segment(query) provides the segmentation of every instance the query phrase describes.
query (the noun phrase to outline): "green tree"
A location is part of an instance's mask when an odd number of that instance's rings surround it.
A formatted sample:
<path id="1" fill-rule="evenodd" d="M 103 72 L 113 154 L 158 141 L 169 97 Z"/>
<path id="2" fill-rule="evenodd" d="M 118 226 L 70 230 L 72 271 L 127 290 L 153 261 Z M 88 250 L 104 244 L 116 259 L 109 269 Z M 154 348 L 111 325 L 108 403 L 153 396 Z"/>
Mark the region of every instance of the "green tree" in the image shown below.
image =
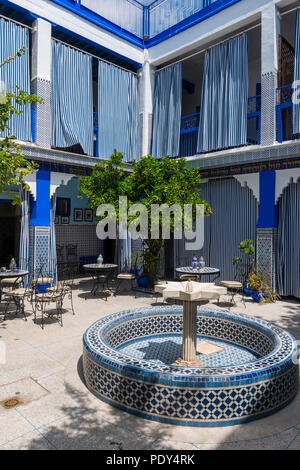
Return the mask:
<path id="1" fill-rule="evenodd" d="M 96 210 L 102 204 L 111 204 L 115 207 L 117 223 L 119 220 L 119 196 L 127 196 L 129 208 L 138 201 L 146 207 L 148 216 L 148 231 L 144 240 L 146 247 L 144 254 L 144 265 L 150 278 L 150 284 L 154 285 L 160 254 L 165 242 L 162 236 L 162 214 L 160 213 L 157 220 L 151 218 L 151 208 L 153 204 L 173 206 L 171 205 L 178 204 L 182 210 L 182 222 L 184 205 L 190 203 L 193 207 L 193 218 L 196 214 L 196 204 L 203 204 L 205 208 L 205 215 L 209 215 L 211 211 L 209 204 L 201 199 L 199 186 L 200 182 L 200 175 L 198 169 L 189 169 L 185 159 L 173 160 L 166 157 L 159 160 L 150 155 L 143 157 L 128 170 L 122 161 L 124 155 L 115 151 L 108 161 L 95 166 L 90 176 L 80 179 L 79 188 L 79 196 L 86 195 L 89 201 L 90 206 Z M 159 225 L 159 237 L 155 240 L 150 236 L 153 222 Z M 170 228 L 174 232 L 174 218 L 171 213 Z M 131 222 L 135 217 L 127 216 L 127 222 Z"/>
<path id="2" fill-rule="evenodd" d="M 25 176 L 36 171 L 38 165 L 33 162 L 28 161 L 24 156 L 21 146 L 15 142 L 16 137 L 12 134 L 0 140 L 0 194 L 6 189 L 9 196 L 11 196 L 10 187 L 20 187 L 23 183 Z M 9 131 L 10 127 L 10 119 L 12 115 L 18 115 L 23 113 L 23 109 L 18 109 L 17 106 L 22 106 L 29 105 L 35 102 L 43 103 L 42 99 L 33 94 L 29 94 L 15 86 L 15 90 L 9 90 L 8 92 L 0 94 L 0 132 Z M 2 68 L 8 65 L 11 61 L 16 60 L 26 52 L 26 48 L 23 47 L 17 51 L 16 56 L 11 56 L 0 64 L 0 75 Z M 20 204 L 21 200 L 19 195 L 15 195 L 12 199 L 12 204 Z M 26 185 L 24 189 L 28 189 Z"/>

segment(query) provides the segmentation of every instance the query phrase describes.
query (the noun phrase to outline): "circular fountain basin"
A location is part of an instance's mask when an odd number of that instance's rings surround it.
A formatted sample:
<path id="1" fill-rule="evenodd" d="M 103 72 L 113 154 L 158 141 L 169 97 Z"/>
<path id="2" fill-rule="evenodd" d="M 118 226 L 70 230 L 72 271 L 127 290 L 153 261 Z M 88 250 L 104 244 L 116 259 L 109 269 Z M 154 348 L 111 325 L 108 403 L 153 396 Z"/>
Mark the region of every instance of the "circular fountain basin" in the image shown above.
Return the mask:
<path id="1" fill-rule="evenodd" d="M 102 400 L 114 406 L 147 419 L 178 425 L 199 426 L 227 426 L 258 419 L 276 412 L 291 402 L 297 393 L 298 385 L 298 367 L 296 363 L 297 345 L 294 337 L 284 330 L 263 320 L 246 315 L 214 310 L 207 308 L 198 308 L 197 321 L 198 342 L 206 341 L 219 347 L 218 351 L 209 355 L 200 354 L 201 367 L 186 367 L 178 365 L 175 361 L 182 355 L 182 306 L 163 306 L 122 312 L 107 316 L 90 326 L 84 334 L 83 343 L 83 369 L 87 387 Z"/>

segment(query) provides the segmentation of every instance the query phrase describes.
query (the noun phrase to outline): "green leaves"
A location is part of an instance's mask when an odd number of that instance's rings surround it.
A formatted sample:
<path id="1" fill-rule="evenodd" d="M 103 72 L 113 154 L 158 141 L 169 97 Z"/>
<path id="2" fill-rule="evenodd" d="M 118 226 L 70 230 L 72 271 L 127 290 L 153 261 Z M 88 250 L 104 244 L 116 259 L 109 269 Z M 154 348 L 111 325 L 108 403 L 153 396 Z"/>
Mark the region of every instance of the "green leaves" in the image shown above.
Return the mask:
<path id="1" fill-rule="evenodd" d="M 153 285 L 160 254 L 164 244 L 162 237 L 162 226 L 163 216 L 161 212 L 155 217 L 151 217 L 153 205 L 166 205 L 170 207 L 176 204 L 182 209 L 181 221 L 183 221 L 184 213 L 184 205 L 189 204 L 193 207 L 192 218 L 195 218 L 197 205 L 204 204 L 204 214 L 208 215 L 212 212 L 209 204 L 200 197 L 200 172 L 196 169 L 190 169 L 184 159 L 172 160 L 166 157 L 159 160 L 150 155 L 144 157 L 127 169 L 123 162 L 123 154 L 115 151 L 109 160 L 98 165 L 93 168 L 91 176 L 80 179 L 79 188 L 79 196 L 86 195 L 92 208 L 96 210 L 101 204 L 113 204 L 116 214 L 117 222 L 119 222 L 119 196 L 127 196 L 128 208 L 139 201 L 147 210 L 148 216 L 148 236 L 145 240 L 145 249 L 143 257 L 144 269 L 150 276 L 150 284 Z M 154 224 L 159 227 L 159 239 L 151 239 L 151 229 Z M 174 215 L 171 211 L 170 228 L 174 232 Z M 127 222 L 131 222 L 133 217 L 127 216 Z"/>
<path id="2" fill-rule="evenodd" d="M 27 174 L 36 172 L 38 165 L 25 159 L 20 145 L 15 143 L 15 136 L 11 135 L 0 141 L 0 192 L 1 194 L 6 186 L 10 187 L 14 186 L 19 187 L 23 184 L 23 180 Z M 41 104 L 45 101 L 34 94 L 29 94 L 16 86 L 15 90 L 11 90 L 1 96 L 0 105 L 0 131 L 3 132 L 10 129 L 9 122 L 12 115 L 20 115 L 24 111 L 19 108 L 37 102 Z M 17 51 L 16 55 L 8 58 L 0 65 L 1 68 L 17 58 L 25 54 L 27 48 L 23 47 Z M 7 192 L 12 199 L 12 204 L 22 204 L 19 195 L 12 196 L 9 190 Z"/>

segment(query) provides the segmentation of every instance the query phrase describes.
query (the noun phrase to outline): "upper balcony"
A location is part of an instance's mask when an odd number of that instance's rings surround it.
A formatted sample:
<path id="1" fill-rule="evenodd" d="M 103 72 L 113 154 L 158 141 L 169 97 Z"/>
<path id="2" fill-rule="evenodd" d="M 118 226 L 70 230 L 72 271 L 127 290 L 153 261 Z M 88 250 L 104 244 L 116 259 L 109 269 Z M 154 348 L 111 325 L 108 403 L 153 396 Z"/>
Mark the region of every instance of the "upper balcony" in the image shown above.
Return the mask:
<path id="1" fill-rule="evenodd" d="M 241 0 L 191 0 L 188 2 L 182 0 L 141 0 L 92 0 L 52 0 L 53 2 L 74 12 L 80 16 L 105 29 L 141 47 L 150 47 L 210 17 L 240 1 Z"/>

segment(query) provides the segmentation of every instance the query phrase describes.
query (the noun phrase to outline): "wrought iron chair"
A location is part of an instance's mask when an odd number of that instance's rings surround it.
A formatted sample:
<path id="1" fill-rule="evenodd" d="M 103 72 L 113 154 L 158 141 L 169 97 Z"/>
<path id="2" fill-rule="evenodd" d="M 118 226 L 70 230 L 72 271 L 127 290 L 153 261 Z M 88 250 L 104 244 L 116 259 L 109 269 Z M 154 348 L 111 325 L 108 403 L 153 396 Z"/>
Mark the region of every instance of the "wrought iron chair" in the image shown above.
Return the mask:
<path id="1" fill-rule="evenodd" d="M 68 265 L 64 265 L 64 268 L 60 274 L 62 280 L 60 282 L 59 280 L 61 286 L 63 285 L 64 296 L 70 300 L 72 313 L 75 315 L 73 300 L 73 294 L 74 278 L 72 274 L 72 270 Z M 47 292 L 50 293 L 57 291 L 57 286 L 53 286 L 46 289 Z"/>
<path id="2" fill-rule="evenodd" d="M 40 259 L 38 265 L 38 269 L 34 270 L 33 269 L 32 287 L 36 289 L 37 289 L 37 286 L 53 286 L 54 284 L 54 279 L 52 275 L 49 272 L 47 264 L 43 259 Z"/>
<path id="3" fill-rule="evenodd" d="M 123 273 L 119 273 L 116 278 L 117 283 L 114 292 L 114 296 L 116 296 L 121 290 L 120 288 L 123 282 L 124 284 L 125 282 L 130 283 L 131 288 L 132 292 L 134 288 L 136 283 L 136 275 L 132 273 L 126 272 L 121 272 Z M 136 292 L 135 294 L 135 299 L 136 297 Z"/>
<path id="4" fill-rule="evenodd" d="M 78 249 L 77 245 L 76 245 L 71 244 L 66 246 L 66 257 L 67 265 L 69 262 L 69 266 L 71 269 L 71 265 L 73 267 L 73 271 L 74 275 L 75 273 L 77 274 L 79 270 L 78 250 Z"/>
<path id="5" fill-rule="evenodd" d="M 8 313 L 9 306 L 13 303 L 16 305 L 17 309 L 14 313 L 17 314 L 21 313 L 23 315 L 25 322 L 27 319 L 25 312 L 25 300 L 31 303 L 34 294 L 34 290 L 32 286 L 32 281 L 28 280 L 25 282 L 23 287 L 19 287 L 21 283 L 20 281 L 17 285 L 9 290 L 3 292 L 3 300 L 6 301 L 6 306 L 4 314 L 4 320 L 6 320 Z"/>
<path id="6" fill-rule="evenodd" d="M 38 313 L 41 317 L 41 325 L 44 330 L 44 321 L 45 317 L 51 318 L 55 315 L 53 312 L 53 304 L 55 304 L 56 316 L 57 321 L 63 326 L 63 321 L 62 316 L 63 310 L 63 304 L 64 298 L 66 294 L 65 287 L 65 281 L 59 281 L 56 286 L 48 289 L 44 292 L 39 293 L 35 291 L 32 301 L 33 305 L 34 317 L 34 322 L 36 323 Z M 47 307 L 51 306 L 51 311 L 47 313 Z"/>
<path id="7" fill-rule="evenodd" d="M 240 263 L 235 266 L 235 271 L 234 280 L 230 281 L 224 280 L 225 281 L 220 281 L 220 285 L 227 288 L 227 289 L 231 291 L 231 303 L 235 305 L 236 304 L 235 300 L 235 296 L 239 294 L 240 295 L 242 296 L 242 300 L 245 307 L 246 307 L 244 291 L 244 283 L 248 276 L 249 268 L 250 267 L 246 264 L 240 264 Z"/>

